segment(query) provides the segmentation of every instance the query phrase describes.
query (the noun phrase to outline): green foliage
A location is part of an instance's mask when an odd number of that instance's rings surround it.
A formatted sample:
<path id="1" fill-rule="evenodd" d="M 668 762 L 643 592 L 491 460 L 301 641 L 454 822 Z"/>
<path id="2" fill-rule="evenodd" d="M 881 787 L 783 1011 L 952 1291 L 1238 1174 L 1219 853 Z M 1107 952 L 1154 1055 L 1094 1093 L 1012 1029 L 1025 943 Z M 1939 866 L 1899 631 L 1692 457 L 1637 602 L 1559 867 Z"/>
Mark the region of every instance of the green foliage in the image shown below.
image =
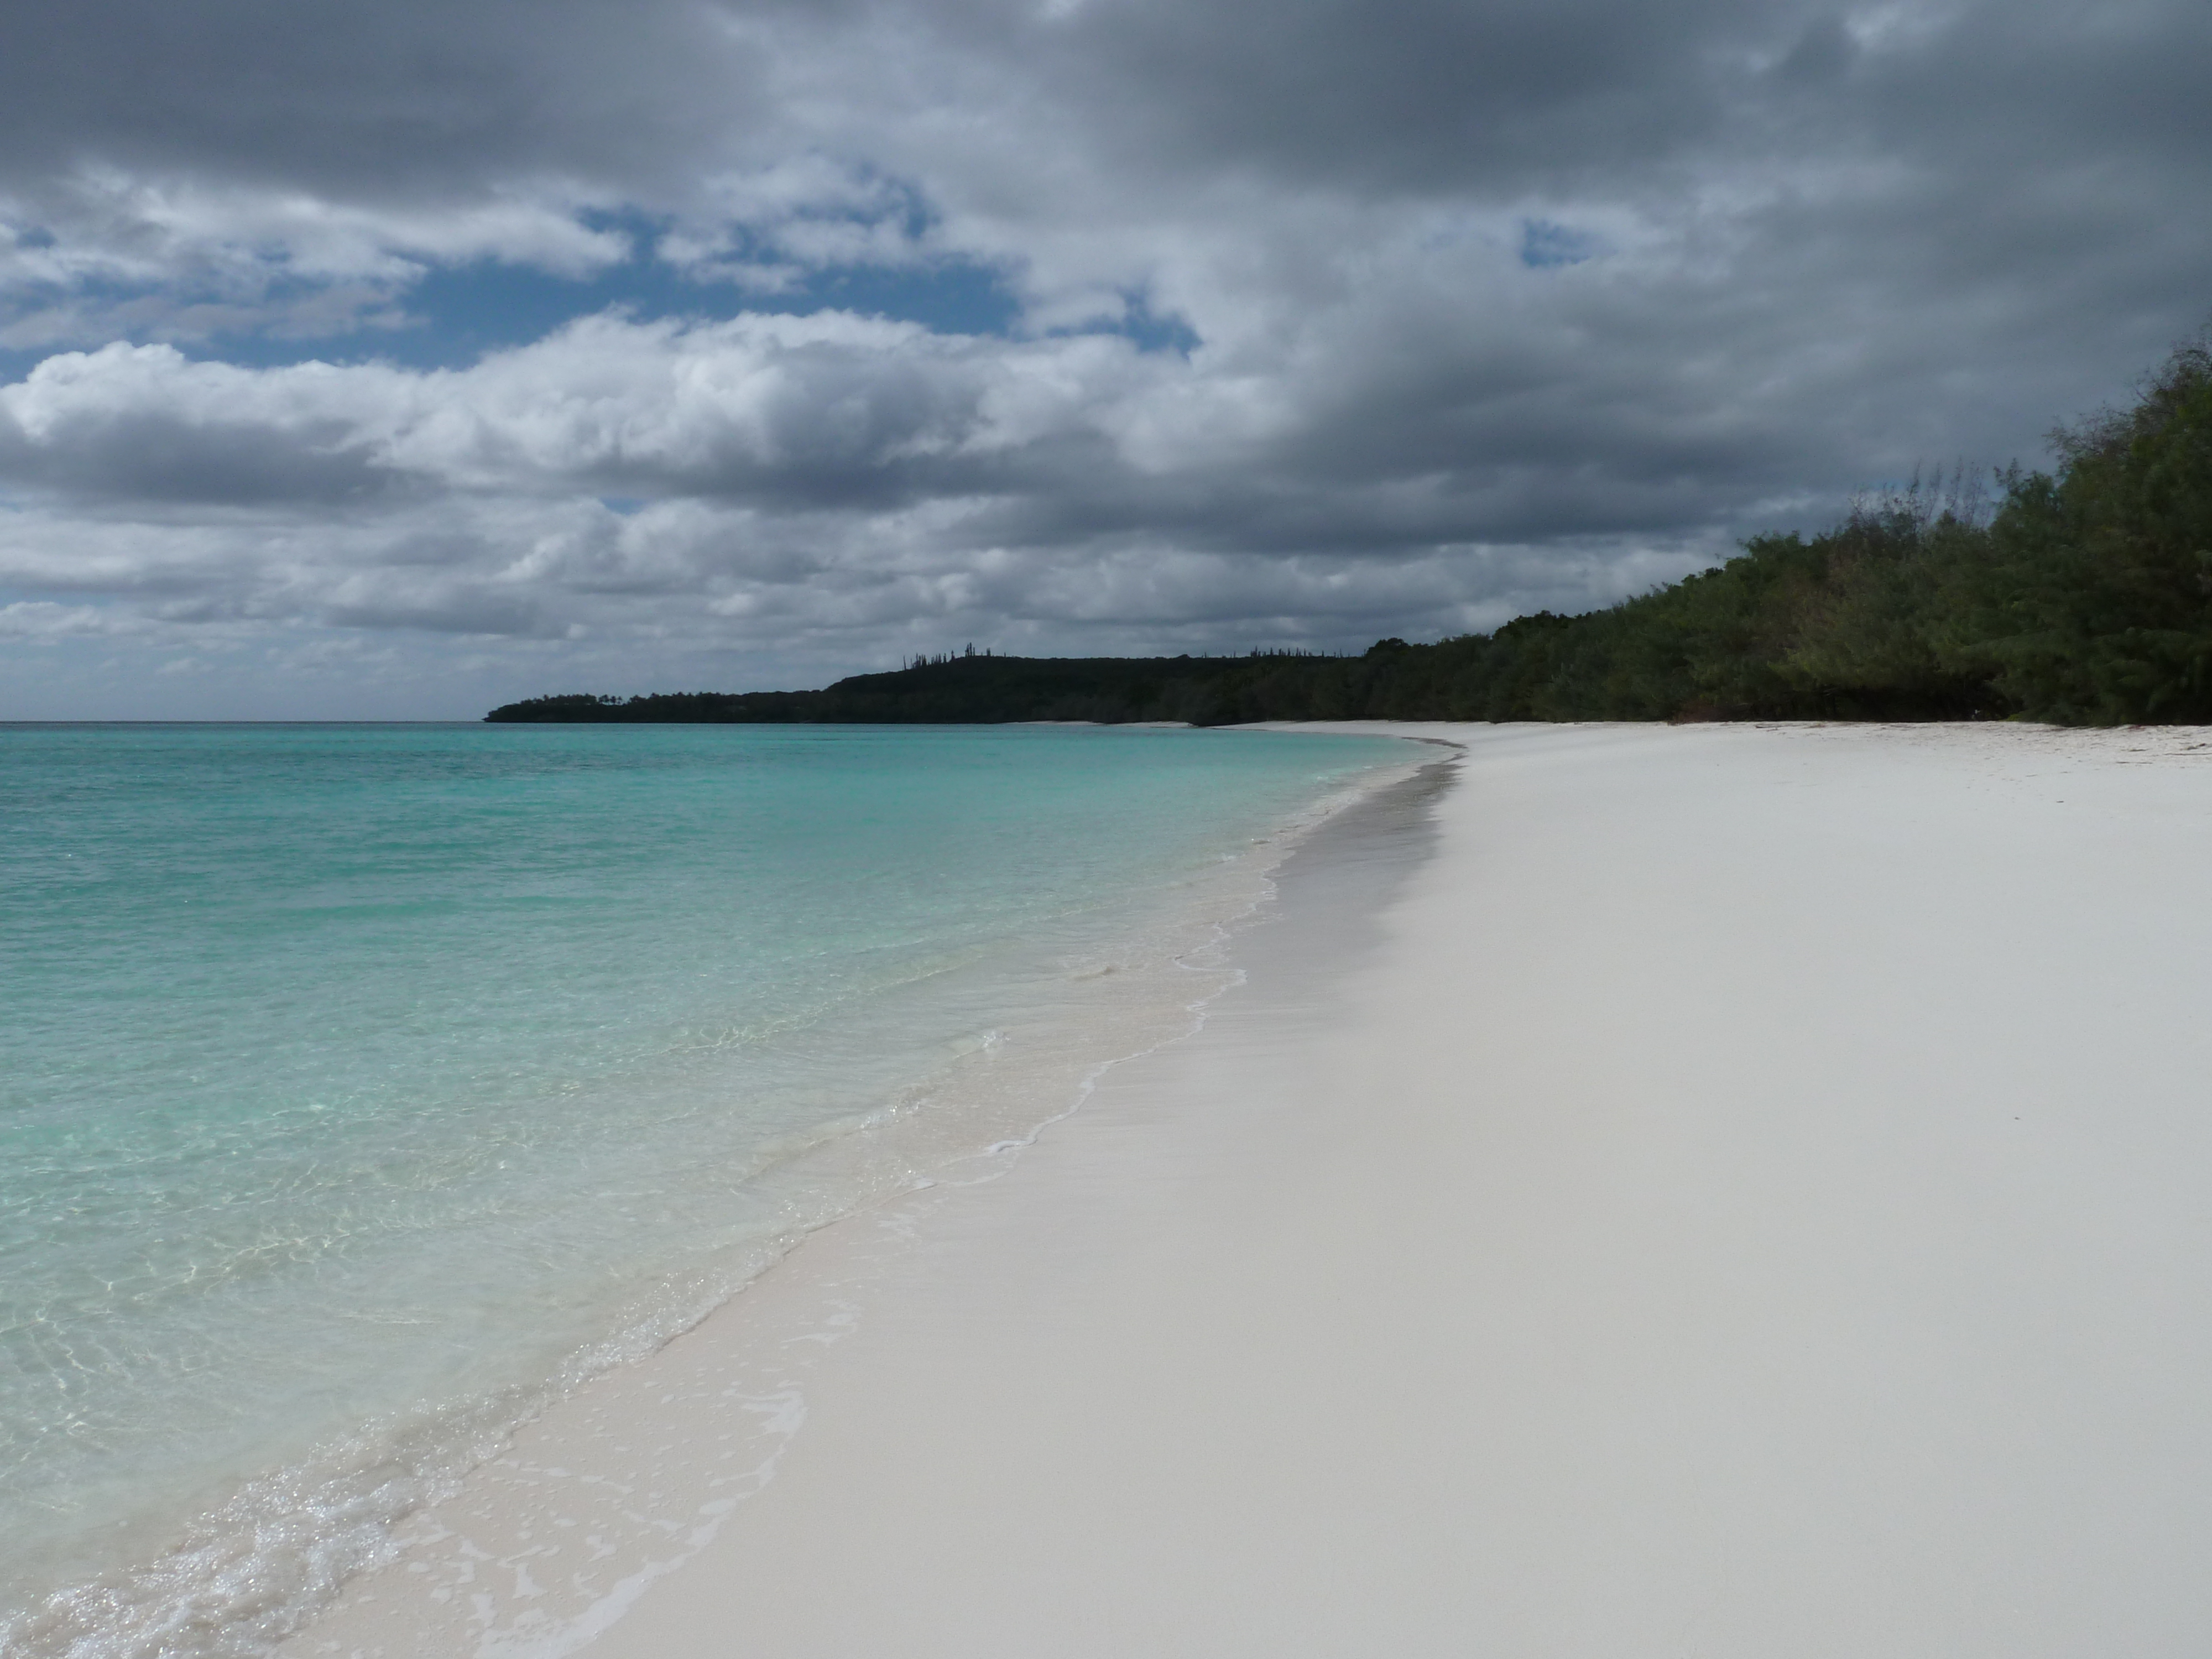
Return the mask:
<path id="1" fill-rule="evenodd" d="M 1386 638 L 1358 657 L 1258 653 L 1243 658 L 1039 659 L 950 654 L 811 692 L 542 698 L 493 711 L 488 720 L 981 721 L 1025 720 L 1234 721 L 1372 718 L 1513 720 L 1805 718 L 1894 720 L 2010 716 L 2074 724 L 2212 721 L 2212 347 L 2200 340 L 2179 348 L 2126 410 L 2107 410 L 2055 434 L 2056 473 L 2004 471 L 1994 513 L 1963 467 L 1863 503 L 1830 532 L 1755 536 L 1726 564 L 1594 614 L 1522 616 L 1490 634 L 1419 646 Z"/>
<path id="2" fill-rule="evenodd" d="M 2105 412 L 2052 435 L 2063 464 L 2055 477 L 2035 473 L 2014 478 L 1993 529 L 1997 559 L 1980 592 L 1977 635 L 1960 641 L 1962 656 L 1985 665 L 1993 684 L 2036 717 L 2069 723 L 2194 722 L 2212 719 L 2212 351 L 2201 341 L 2177 349 L 2130 410 Z"/>

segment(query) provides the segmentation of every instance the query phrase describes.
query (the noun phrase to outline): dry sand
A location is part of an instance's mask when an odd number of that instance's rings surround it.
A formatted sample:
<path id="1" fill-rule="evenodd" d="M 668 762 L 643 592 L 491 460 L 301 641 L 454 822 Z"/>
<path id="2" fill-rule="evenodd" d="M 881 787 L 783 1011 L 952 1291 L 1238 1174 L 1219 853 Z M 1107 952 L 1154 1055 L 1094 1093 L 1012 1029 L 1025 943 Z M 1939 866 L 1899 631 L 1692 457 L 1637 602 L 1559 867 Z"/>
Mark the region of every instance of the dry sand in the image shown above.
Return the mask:
<path id="1" fill-rule="evenodd" d="M 1458 778 L 1425 817 L 1290 875 L 1283 919 L 1245 936 L 1253 975 L 1194 1038 L 1126 1066 L 996 1180 L 940 1187 L 823 1233 L 701 1329 L 549 1415 L 292 1652 L 584 1654 L 593 1659 L 1497 1655 L 1508 1658 L 2198 1655 L 2212 1637 L 2212 750 L 2205 734 L 1948 727 L 1407 728 L 1467 744 Z M 617 1513 L 659 1528 L 652 1549 L 593 1544 Z"/>

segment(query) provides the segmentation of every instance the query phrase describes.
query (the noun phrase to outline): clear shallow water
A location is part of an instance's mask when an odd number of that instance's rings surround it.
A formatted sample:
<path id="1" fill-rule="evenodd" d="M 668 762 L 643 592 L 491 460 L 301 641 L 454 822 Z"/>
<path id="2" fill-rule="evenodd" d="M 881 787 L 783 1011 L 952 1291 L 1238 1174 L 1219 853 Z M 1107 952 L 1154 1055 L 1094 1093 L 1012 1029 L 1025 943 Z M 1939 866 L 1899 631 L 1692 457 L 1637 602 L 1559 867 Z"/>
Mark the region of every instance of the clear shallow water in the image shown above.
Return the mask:
<path id="1" fill-rule="evenodd" d="M 22 1613 L 5 1644 L 22 1653 L 245 1650 L 295 1614 L 544 1391 L 678 1327 L 757 1268 L 789 1236 L 999 1129 L 1064 1110 L 1067 1087 L 1047 1071 L 1000 1073 L 996 1117 L 960 1118 L 981 1060 L 1102 1012 L 1108 982 L 1155 1002 L 1209 902 L 1234 908 L 1233 860 L 1334 790 L 1406 755 L 1388 740 L 1253 733 L 1043 728 L 205 727 L 0 728 L 0 1607 Z M 902 1114 L 931 1130 L 887 1139 L 877 1130 Z M 184 1540 L 154 1574 L 127 1570 Z"/>

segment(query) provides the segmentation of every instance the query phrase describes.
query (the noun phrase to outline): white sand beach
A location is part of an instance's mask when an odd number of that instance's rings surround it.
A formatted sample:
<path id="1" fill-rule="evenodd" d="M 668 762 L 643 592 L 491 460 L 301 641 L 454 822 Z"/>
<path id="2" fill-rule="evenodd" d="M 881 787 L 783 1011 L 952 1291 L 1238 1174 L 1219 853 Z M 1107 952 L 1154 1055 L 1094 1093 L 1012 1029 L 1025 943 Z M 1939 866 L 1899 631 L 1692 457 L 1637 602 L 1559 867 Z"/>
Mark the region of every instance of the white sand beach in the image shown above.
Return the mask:
<path id="1" fill-rule="evenodd" d="M 1133 1655 L 1945 1659 L 2201 1654 L 2212 1610 L 2212 732 L 1715 726 L 1383 727 L 1465 745 L 1455 774 L 1367 869 L 1288 871 L 1281 917 L 1243 936 L 1251 982 L 1220 1000 L 1200 1035 L 1128 1064 L 1018 1156 L 823 1231 L 699 1328 L 548 1413 L 287 1652 L 656 1659 L 1129 1659 Z M 647 1521 L 647 1545 L 611 1543 L 620 1517 Z"/>

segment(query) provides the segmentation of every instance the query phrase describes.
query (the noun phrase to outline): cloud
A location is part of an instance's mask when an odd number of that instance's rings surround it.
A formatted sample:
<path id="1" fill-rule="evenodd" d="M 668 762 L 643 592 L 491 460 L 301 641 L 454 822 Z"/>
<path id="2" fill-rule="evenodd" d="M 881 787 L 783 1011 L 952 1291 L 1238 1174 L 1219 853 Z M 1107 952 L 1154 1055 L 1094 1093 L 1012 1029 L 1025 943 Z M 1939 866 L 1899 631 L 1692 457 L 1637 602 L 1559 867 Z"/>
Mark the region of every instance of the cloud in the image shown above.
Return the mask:
<path id="1" fill-rule="evenodd" d="M 131 622 L 116 649 L 220 657 L 241 687 L 304 674 L 379 703 L 466 656 L 454 697 L 558 684 L 588 668 L 646 684 L 795 684 L 970 638 L 1036 649 L 1178 649 L 1437 635 L 1537 606 L 1598 604 L 1717 556 L 1749 530 L 1811 521 L 1918 460 L 2033 458 L 2051 422 L 2111 397 L 2212 309 L 2212 111 L 2201 94 L 2212 15 L 2180 0 L 1831 7 L 1729 0 L 811 0 L 810 4 L 404 0 L 304 18 L 267 0 L 96 0 L 27 17 L 0 63 L 0 349 L 20 353 L 0 393 L 0 600 Z M 482 271 L 531 272 L 534 324 L 501 331 L 501 293 Z"/>
<path id="2" fill-rule="evenodd" d="M 100 636 L 142 631 L 146 624 L 130 616 L 119 617 L 97 607 L 88 605 L 65 605 L 50 602 L 21 601 L 0 606 L 0 637 L 21 640 L 52 640 L 71 637 Z"/>

